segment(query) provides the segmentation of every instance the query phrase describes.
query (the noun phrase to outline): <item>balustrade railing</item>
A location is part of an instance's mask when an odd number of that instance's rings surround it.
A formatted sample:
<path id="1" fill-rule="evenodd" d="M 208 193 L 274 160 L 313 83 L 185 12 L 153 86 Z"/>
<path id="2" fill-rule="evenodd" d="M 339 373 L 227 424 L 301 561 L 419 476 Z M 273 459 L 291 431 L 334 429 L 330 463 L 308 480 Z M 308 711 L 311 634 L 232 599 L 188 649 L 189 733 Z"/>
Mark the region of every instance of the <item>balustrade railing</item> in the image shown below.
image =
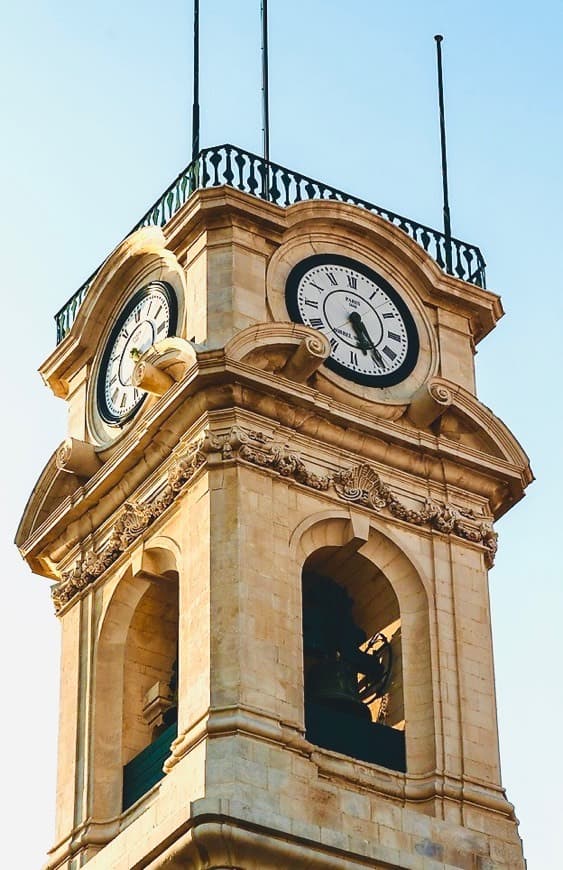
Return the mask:
<path id="1" fill-rule="evenodd" d="M 350 204 L 372 212 L 405 232 L 431 256 L 444 271 L 466 282 L 485 288 L 485 262 L 479 248 L 453 237 L 449 239 L 441 232 L 335 188 L 231 145 L 227 144 L 201 150 L 197 159 L 188 165 L 127 235 L 144 226 L 164 226 L 179 210 L 195 190 L 227 185 L 285 208 L 300 201 L 326 199 Z M 98 273 L 98 268 L 55 315 L 58 344 L 69 331 L 92 282 Z"/>

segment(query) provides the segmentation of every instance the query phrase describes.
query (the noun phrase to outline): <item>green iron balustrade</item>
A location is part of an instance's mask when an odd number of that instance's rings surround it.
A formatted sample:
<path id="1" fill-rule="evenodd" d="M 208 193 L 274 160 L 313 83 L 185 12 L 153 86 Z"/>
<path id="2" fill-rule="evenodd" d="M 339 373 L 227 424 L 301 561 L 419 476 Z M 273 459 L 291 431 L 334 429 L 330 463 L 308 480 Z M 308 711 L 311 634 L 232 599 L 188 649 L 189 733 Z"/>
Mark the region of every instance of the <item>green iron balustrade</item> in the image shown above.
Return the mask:
<path id="1" fill-rule="evenodd" d="M 226 144 L 201 150 L 197 158 L 185 168 L 127 235 L 145 226 L 164 226 L 180 209 L 195 190 L 226 185 L 282 207 L 309 200 L 333 200 L 357 206 L 377 215 L 405 232 L 429 254 L 444 271 L 466 282 L 485 288 L 485 262 L 479 248 L 453 237 L 448 238 L 441 232 L 270 161 L 232 145 Z M 90 286 L 98 273 L 99 267 L 82 285 L 56 314 L 57 343 L 61 342 L 70 330 Z"/>

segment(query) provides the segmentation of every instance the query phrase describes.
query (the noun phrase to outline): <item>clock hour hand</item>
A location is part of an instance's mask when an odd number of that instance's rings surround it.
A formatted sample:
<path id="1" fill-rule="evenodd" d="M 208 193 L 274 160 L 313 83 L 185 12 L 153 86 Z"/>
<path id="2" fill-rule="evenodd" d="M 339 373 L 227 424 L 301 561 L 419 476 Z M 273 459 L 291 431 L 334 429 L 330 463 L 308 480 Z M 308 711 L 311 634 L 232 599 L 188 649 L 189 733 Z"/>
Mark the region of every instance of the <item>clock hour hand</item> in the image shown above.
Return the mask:
<path id="1" fill-rule="evenodd" d="M 369 335 L 367 344 L 363 329 L 363 323 L 360 314 L 355 311 L 350 313 L 349 318 L 348 318 L 351 324 L 358 342 L 358 347 L 363 352 L 364 356 L 370 348 Z"/>
<path id="2" fill-rule="evenodd" d="M 348 316 L 358 340 L 360 348 L 364 354 L 370 350 L 376 362 L 381 368 L 385 368 L 384 360 L 372 341 L 368 331 L 359 313 L 355 311 Z"/>

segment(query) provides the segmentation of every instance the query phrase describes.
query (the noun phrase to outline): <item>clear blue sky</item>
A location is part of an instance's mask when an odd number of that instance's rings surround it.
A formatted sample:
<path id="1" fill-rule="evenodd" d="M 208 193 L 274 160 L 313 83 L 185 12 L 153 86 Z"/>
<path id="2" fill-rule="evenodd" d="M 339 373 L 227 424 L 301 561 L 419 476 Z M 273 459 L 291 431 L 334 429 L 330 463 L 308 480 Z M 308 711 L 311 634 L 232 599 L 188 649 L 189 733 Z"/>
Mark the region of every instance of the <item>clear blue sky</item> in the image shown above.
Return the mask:
<path id="1" fill-rule="evenodd" d="M 504 782 L 519 814 L 529 870 L 555 870 L 561 866 L 558 831 L 560 824 L 561 631 L 563 575 L 560 555 L 563 302 L 561 254 L 563 185 L 561 179 L 563 63 L 563 4 L 558 0 L 472 0 L 404 0 L 391 3 L 363 0 L 270 0 L 271 152 L 273 159 L 436 227 L 442 224 L 433 34 L 443 32 L 453 234 L 481 246 L 487 260 L 489 288 L 501 293 L 507 316 L 478 349 L 479 395 L 513 430 L 530 455 L 537 480 L 526 499 L 499 522 L 500 552 L 490 576 Z M 4 851 L 21 870 L 38 867 L 52 841 L 58 676 L 58 626 L 49 601 L 48 581 L 32 577 L 11 543 L 19 517 L 45 460 L 65 436 L 65 406 L 44 388 L 35 370 L 54 345 L 53 315 L 188 161 L 191 138 L 191 2 L 134 0 L 88 4 L 59 0 L 24 0 L 4 7 L 0 79 L 2 126 L 0 173 L 2 267 L 4 424 L 0 480 L 4 593 L 0 635 L 4 698 L 2 724 L 5 786 L 10 787 Z M 228 141 L 260 151 L 259 0 L 201 0 L 202 146 Z"/>

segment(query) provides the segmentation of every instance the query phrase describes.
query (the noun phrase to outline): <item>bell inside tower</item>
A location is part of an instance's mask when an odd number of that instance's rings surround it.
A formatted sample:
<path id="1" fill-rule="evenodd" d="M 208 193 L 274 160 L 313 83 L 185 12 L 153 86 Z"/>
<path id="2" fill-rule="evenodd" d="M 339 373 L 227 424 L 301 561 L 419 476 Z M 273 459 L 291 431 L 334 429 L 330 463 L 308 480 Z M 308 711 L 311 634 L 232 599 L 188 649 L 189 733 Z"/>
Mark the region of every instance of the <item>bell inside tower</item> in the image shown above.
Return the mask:
<path id="1" fill-rule="evenodd" d="M 305 719 L 307 739 L 318 746 L 395 770 L 406 771 L 405 734 L 401 650 L 401 624 L 398 601 L 388 580 L 373 564 L 358 554 L 343 559 L 339 548 L 326 548 L 313 555 L 304 568 L 302 576 Z"/>

